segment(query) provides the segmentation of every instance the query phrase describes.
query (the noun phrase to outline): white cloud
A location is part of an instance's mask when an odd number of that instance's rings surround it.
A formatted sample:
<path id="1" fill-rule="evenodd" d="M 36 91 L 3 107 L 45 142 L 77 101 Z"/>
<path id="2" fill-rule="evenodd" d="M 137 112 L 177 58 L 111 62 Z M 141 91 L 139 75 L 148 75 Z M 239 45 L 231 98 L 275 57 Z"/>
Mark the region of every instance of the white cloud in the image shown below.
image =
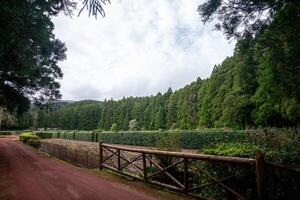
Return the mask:
<path id="1" fill-rule="evenodd" d="M 82 99 L 98 99 L 111 98 L 118 99 L 124 96 L 144 96 L 166 91 L 170 85 L 173 89 L 178 89 L 199 77 L 204 78 L 209 76 L 214 65 L 220 63 L 227 56 L 231 55 L 235 42 L 229 43 L 220 32 L 212 32 L 212 25 L 203 25 L 197 12 L 197 7 L 202 1 L 189 1 L 185 0 L 177 1 L 155 0 L 151 1 L 141 0 L 112 0 L 110 5 L 105 6 L 106 17 L 97 20 L 88 17 L 86 12 L 79 17 L 70 18 L 62 15 L 53 19 L 55 24 L 55 32 L 58 37 L 67 44 L 67 60 L 60 64 L 65 76 L 61 82 L 63 99 L 77 100 Z"/>

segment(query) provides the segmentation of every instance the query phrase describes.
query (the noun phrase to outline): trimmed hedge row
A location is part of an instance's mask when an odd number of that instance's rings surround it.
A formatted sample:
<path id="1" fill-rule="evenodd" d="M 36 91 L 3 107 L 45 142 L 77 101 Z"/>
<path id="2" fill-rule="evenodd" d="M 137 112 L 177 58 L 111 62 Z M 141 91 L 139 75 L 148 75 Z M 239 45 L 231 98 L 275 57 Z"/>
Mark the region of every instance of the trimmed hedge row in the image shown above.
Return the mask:
<path id="1" fill-rule="evenodd" d="M 125 132 L 115 132 L 117 133 L 103 132 L 99 133 L 98 138 L 98 140 L 106 143 L 123 144 L 129 145 L 148 146 L 156 146 L 156 142 L 159 139 L 160 135 L 163 135 L 167 133 L 155 131 L 149 132 L 151 131 L 136 131 L 130 132 L 132 131 L 127 131 Z"/>
<path id="2" fill-rule="evenodd" d="M 37 131 L 33 133 L 36 135 L 41 139 L 46 139 L 54 137 L 53 136 L 53 132 L 47 131 Z"/>
<path id="3" fill-rule="evenodd" d="M 91 142 L 95 141 L 95 132 L 83 131 L 78 131 L 80 132 L 75 132 L 75 136 L 74 138 L 75 140 L 84 141 L 93 141 Z"/>
<path id="4" fill-rule="evenodd" d="M 0 131 L 0 135 L 11 135 L 12 134 L 11 131 Z"/>
<path id="5" fill-rule="evenodd" d="M 0 131 L 0 135 L 19 135 L 20 133 L 20 131 Z"/>
<path id="6" fill-rule="evenodd" d="M 235 131 L 227 132 L 221 131 L 213 132 L 209 131 L 205 132 L 184 131 L 180 134 L 181 147 L 191 149 L 201 149 L 207 146 L 209 146 L 220 143 L 237 142 L 249 142 L 249 138 L 245 132 L 243 131 Z"/>
<path id="7" fill-rule="evenodd" d="M 41 139 L 48 138 L 58 138 L 75 140 L 96 142 L 101 141 L 108 143 L 121 144 L 143 146 L 156 146 L 160 140 L 172 139 L 176 135 L 177 138 L 179 138 L 179 145 L 181 148 L 194 149 L 199 149 L 219 143 L 224 142 L 248 142 L 249 140 L 247 134 L 243 131 L 221 131 L 202 130 L 198 131 L 162 131 L 164 132 L 156 131 L 135 131 L 113 132 L 107 132 L 85 131 L 46 131 L 45 136 L 41 136 L 44 132 L 38 132 L 37 134 Z"/>
<path id="8" fill-rule="evenodd" d="M 99 133 L 99 141 L 102 141 L 106 143 L 126 144 L 130 145 L 149 146 L 156 146 L 158 141 L 162 140 L 171 139 L 176 136 L 179 140 L 179 145 L 181 148 L 192 149 L 199 149 L 216 144 L 222 142 L 248 142 L 249 140 L 248 136 L 242 131 L 233 131 L 229 132 L 219 131 L 182 131 L 152 132 L 143 132 L 138 131 L 134 132 L 128 132 L 106 133 Z"/>

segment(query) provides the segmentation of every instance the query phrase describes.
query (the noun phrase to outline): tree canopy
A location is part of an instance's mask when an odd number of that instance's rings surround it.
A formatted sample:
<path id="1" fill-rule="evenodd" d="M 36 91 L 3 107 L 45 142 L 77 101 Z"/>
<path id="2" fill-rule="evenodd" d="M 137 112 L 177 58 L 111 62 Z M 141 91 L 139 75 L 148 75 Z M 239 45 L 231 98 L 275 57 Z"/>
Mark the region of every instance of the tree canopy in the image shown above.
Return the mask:
<path id="1" fill-rule="evenodd" d="M 64 43 L 57 39 L 53 33 L 54 26 L 51 20 L 51 16 L 55 15 L 62 10 L 59 1 L 27 1 L 11 0 L 1 2 L 0 11 L 0 100 L 0 106 L 6 107 L 9 111 L 21 113 L 29 108 L 30 100 L 42 102 L 48 99 L 52 100 L 60 97 L 59 84 L 56 80 L 63 77 L 62 72 L 57 63 L 66 58 L 66 48 Z"/>
<path id="2" fill-rule="evenodd" d="M 204 23 L 213 21 L 214 19 L 216 20 L 215 27 L 218 30 L 222 30 L 228 38 L 235 37 L 240 37 L 246 32 L 253 34 L 257 33 L 260 30 L 271 23 L 276 13 L 287 5 L 292 4 L 296 6 L 299 2 L 291 0 L 227 0 L 208 0 L 202 4 L 198 7 L 198 11 Z"/>

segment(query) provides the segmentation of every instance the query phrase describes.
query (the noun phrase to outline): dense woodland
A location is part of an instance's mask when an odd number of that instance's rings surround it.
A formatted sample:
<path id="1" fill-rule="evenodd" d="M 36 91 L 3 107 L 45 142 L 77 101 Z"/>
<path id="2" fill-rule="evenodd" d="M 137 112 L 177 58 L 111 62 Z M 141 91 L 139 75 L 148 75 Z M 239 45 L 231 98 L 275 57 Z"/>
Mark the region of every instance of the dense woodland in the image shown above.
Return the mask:
<path id="1" fill-rule="evenodd" d="M 271 13 L 269 23 L 260 23 L 258 28 L 254 29 L 257 24 L 253 24 L 251 29 L 246 27 L 239 38 L 232 56 L 227 58 L 220 64 L 215 66 L 209 78 L 205 79 L 200 78 L 181 89 L 174 91 L 170 88 L 167 92 L 145 97 L 129 97 L 118 100 L 106 100 L 102 102 L 89 100 L 88 101 L 72 102 L 57 101 L 40 107 L 33 105 L 29 111 L 17 116 L 17 123 L 11 123 L 7 120 L 1 124 L 5 127 L 16 126 L 20 128 L 27 128 L 31 127 L 42 128 L 79 129 L 91 130 L 93 129 L 110 130 L 114 123 L 114 129 L 128 130 L 130 121 L 136 119 L 138 130 L 179 129 L 195 129 L 205 127 L 227 127 L 239 129 L 270 126 L 281 127 L 290 127 L 299 126 L 300 122 L 300 11 L 299 3 L 278 1 Z M 230 19 L 234 20 L 234 14 L 219 26 L 229 38 L 236 36 L 240 21 L 229 22 Z M 215 7 L 212 0 L 198 8 L 206 20 L 205 15 L 210 17 L 217 8 L 226 9 L 221 7 Z M 261 11 L 268 4 L 259 4 Z M 61 57 L 61 61 L 64 57 L 63 52 Z M 57 61 L 54 61 L 55 70 Z M 209 7 L 214 7 L 212 11 Z"/>
<path id="2" fill-rule="evenodd" d="M 137 119 L 139 129 L 146 130 L 169 129 L 194 129 L 202 127 L 229 127 L 242 129 L 250 127 L 267 126 L 298 126 L 300 122 L 300 55 L 300 23 L 299 12 L 300 6 L 287 6 L 275 15 L 274 21 L 259 32 L 254 37 L 247 33 L 237 42 L 233 56 L 226 58 L 222 64 L 214 66 L 211 76 L 203 80 L 199 78 L 181 89 L 174 91 L 170 89 L 163 94 L 159 93 L 155 96 L 139 97 L 130 97 L 119 100 L 107 100 L 103 102 L 93 101 L 82 101 L 74 103 L 65 104 L 60 107 L 60 103 L 55 103 L 43 109 L 33 109 L 24 115 L 19 120 L 20 125 L 25 127 L 33 125 L 37 127 L 48 127 L 66 129 L 95 129 L 110 130 L 112 124 L 116 123 L 119 129 L 128 130 L 129 120 Z M 285 17 L 288 13 L 289 18 Z"/>

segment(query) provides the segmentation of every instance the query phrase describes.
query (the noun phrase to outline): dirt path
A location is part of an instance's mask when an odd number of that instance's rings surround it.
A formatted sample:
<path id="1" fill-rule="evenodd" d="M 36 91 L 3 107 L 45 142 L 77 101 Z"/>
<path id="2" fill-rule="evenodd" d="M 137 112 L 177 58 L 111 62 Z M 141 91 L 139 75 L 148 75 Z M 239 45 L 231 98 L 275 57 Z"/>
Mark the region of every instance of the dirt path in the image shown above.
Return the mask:
<path id="1" fill-rule="evenodd" d="M 103 177 L 101 174 L 98 174 L 69 165 L 50 157 L 48 157 L 41 153 L 33 150 L 32 148 L 17 141 L 15 137 L 5 137 L 0 139 L 0 194 L 0 199 L 29 200 L 67 200 L 72 199 L 76 200 L 111 199 L 121 199 L 123 200 L 128 199 L 132 200 L 137 199 L 166 199 L 152 191 L 150 191 L 143 186 L 134 188 L 126 183 Z M 172 196 L 170 199 L 174 199 Z"/>

